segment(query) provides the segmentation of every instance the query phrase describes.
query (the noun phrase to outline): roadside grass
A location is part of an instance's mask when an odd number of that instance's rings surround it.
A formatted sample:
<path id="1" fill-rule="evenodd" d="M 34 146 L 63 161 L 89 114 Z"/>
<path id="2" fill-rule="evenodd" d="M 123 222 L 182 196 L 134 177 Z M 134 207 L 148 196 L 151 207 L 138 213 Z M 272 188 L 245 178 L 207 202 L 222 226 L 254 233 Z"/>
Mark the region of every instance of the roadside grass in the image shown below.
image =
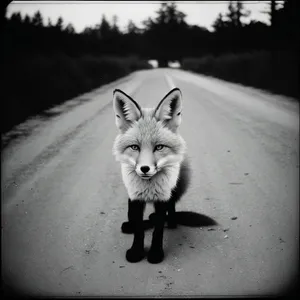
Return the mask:
<path id="1" fill-rule="evenodd" d="M 218 56 L 207 56 L 200 58 L 186 57 L 182 62 L 182 69 L 206 75 L 212 76 L 229 81 L 262 89 L 272 92 L 300 99 L 299 98 L 298 79 L 299 79 L 298 62 L 298 58 L 297 53 L 285 51 L 273 51 L 275 52 L 262 51 L 250 52 L 252 53 L 235 54 L 231 53 Z"/>
<path id="2" fill-rule="evenodd" d="M 62 103 L 72 98 L 125 76 L 137 70 L 153 68 L 148 62 L 140 59 L 136 56 L 122 57 L 84 55 L 77 57 L 72 57 L 62 53 L 55 53 L 50 55 L 27 55 L 4 57 L 2 61 L 2 82 L 3 86 L 2 123 L 2 134 L 6 133 L 16 125 L 26 120 L 27 118 L 40 113 L 54 106 Z"/>

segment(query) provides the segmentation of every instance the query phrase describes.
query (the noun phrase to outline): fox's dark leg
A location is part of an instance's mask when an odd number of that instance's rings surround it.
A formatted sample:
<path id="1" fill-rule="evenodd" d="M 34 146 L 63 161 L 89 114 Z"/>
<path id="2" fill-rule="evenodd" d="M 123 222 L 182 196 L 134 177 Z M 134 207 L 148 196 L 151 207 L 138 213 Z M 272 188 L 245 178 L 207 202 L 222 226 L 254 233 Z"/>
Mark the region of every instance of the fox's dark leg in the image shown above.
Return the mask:
<path id="1" fill-rule="evenodd" d="M 167 203 L 163 202 L 164 201 L 154 202 L 155 211 L 154 222 L 154 229 L 153 233 L 151 246 L 147 258 L 150 263 L 158 263 L 162 261 L 164 257 L 163 244 L 163 240 L 164 224 L 166 216 L 167 207 Z"/>
<path id="2" fill-rule="evenodd" d="M 168 219 L 167 217 L 168 228 L 169 228 L 173 229 L 177 227 L 176 212 L 175 207 L 175 203 L 174 199 L 171 198 L 167 205 L 168 207 Z"/>
<path id="3" fill-rule="evenodd" d="M 123 233 L 130 234 L 134 233 L 134 228 L 133 224 L 129 221 L 127 221 L 122 223 L 121 230 Z M 147 230 L 153 227 L 153 225 L 151 221 L 149 220 L 144 220 L 143 222 L 144 230 Z M 131 200 L 129 198 L 128 200 L 128 215 L 129 213 L 129 208 Z M 128 218 L 129 220 L 129 215 Z"/>
<path id="4" fill-rule="evenodd" d="M 134 229 L 132 223 L 129 221 L 125 222 L 123 222 L 121 227 L 121 231 L 124 233 L 133 233 L 134 231 Z M 129 219 L 129 213 L 130 203 L 131 201 L 129 197 L 128 202 L 128 221 Z"/>
<path id="5" fill-rule="evenodd" d="M 127 250 L 126 255 L 126 259 L 130 262 L 137 262 L 143 259 L 145 255 L 144 248 L 144 237 L 143 218 L 143 214 L 145 206 L 145 202 L 143 201 L 135 200 L 133 201 L 129 201 L 129 207 L 128 214 L 129 222 L 133 227 L 134 236 L 133 243 L 131 248 Z"/>

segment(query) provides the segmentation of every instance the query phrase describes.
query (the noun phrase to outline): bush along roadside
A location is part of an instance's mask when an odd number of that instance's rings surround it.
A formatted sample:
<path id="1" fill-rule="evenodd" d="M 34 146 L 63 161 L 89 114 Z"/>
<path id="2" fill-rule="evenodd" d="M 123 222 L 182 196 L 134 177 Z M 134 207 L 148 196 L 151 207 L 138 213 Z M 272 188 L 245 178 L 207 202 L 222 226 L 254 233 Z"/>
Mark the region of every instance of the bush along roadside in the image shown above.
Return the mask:
<path id="1" fill-rule="evenodd" d="M 137 70 L 153 68 L 147 62 L 134 56 L 128 57 L 114 57 L 110 56 L 100 57 L 89 55 L 85 55 L 78 57 L 72 57 L 62 53 L 57 53 L 50 55 L 41 55 L 3 58 L 2 65 L 3 79 L 4 101 L 2 113 L 2 134 L 8 131 L 31 116 L 38 114 L 45 110 L 62 103 L 72 98 L 125 76 Z"/>
<path id="2" fill-rule="evenodd" d="M 206 75 L 212 76 L 229 81 L 258 88 L 299 99 L 298 78 L 299 80 L 298 64 L 294 62 L 298 62 L 298 54 L 292 51 L 257 51 L 257 52 L 238 54 L 233 54 L 233 53 L 217 56 L 207 56 L 200 58 L 185 58 L 182 62 L 182 69 Z"/>

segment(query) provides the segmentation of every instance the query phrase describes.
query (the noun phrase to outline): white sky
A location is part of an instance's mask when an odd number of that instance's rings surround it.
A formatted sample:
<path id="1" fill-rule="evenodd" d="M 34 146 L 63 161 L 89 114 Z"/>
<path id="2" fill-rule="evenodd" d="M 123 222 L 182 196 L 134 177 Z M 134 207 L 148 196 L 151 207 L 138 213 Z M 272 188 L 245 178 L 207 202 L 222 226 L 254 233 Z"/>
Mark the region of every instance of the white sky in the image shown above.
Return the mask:
<path id="1" fill-rule="evenodd" d="M 66 26 L 70 22 L 78 33 L 88 26 L 92 27 L 100 23 L 103 13 L 109 22 L 112 22 L 113 15 L 117 15 L 118 19 L 118 25 L 122 31 L 125 29 L 130 19 L 139 27 L 143 27 L 142 21 L 150 17 L 155 17 L 161 2 L 145 1 L 142 2 L 136 1 L 47 1 L 12 1 L 7 8 L 7 14 L 8 18 L 14 12 L 20 12 L 23 17 L 27 14 L 31 16 L 39 9 L 44 19 L 44 24 L 48 24 L 48 17 L 54 25 L 60 15 L 63 19 Z M 186 22 L 191 25 L 196 25 L 205 27 L 210 30 L 212 30 L 211 26 L 220 12 L 223 13 L 227 11 L 228 1 L 175 1 L 178 9 L 187 15 Z M 244 7 L 251 12 L 250 16 L 245 20 L 246 22 L 254 19 L 269 24 L 269 16 L 261 12 L 269 10 L 269 1 L 244 1 Z"/>

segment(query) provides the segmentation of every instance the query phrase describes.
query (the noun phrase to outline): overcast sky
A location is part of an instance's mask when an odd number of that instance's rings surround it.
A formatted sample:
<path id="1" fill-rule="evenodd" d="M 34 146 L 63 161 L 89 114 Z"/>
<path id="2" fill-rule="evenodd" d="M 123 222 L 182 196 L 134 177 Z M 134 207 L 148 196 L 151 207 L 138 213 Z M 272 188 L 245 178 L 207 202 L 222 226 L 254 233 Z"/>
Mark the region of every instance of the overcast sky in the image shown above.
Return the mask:
<path id="1" fill-rule="evenodd" d="M 156 16 L 155 12 L 161 6 L 159 1 L 81 1 L 12 1 L 7 8 L 7 14 L 8 18 L 14 12 L 21 12 L 22 16 L 26 14 L 31 16 L 39 9 L 44 19 L 44 24 L 48 24 L 48 17 L 54 25 L 60 15 L 63 19 L 66 26 L 70 22 L 77 32 L 81 32 L 85 27 L 92 27 L 100 23 L 103 13 L 107 17 L 108 21 L 112 22 L 113 15 L 117 15 L 118 19 L 118 24 L 122 31 L 125 29 L 130 19 L 139 27 L 143 27 L 142 21 L 150 17 Z M 187 23 L 205 27 L 210 30 L 212 30 L 211 26 L 220 12 L 223 13 L 227 11 L 228 1 L 175 1 L 179 10 L 183 12 L 187 15 L 186 19 Z M 269 9 L 268 1 L 244 1 L 245 8 L 251 12 L 250 16 L 243 21 L 248 22 L 253 19 L 269 24 L 269 19 L 268 15 L 262 12 Z"/>

